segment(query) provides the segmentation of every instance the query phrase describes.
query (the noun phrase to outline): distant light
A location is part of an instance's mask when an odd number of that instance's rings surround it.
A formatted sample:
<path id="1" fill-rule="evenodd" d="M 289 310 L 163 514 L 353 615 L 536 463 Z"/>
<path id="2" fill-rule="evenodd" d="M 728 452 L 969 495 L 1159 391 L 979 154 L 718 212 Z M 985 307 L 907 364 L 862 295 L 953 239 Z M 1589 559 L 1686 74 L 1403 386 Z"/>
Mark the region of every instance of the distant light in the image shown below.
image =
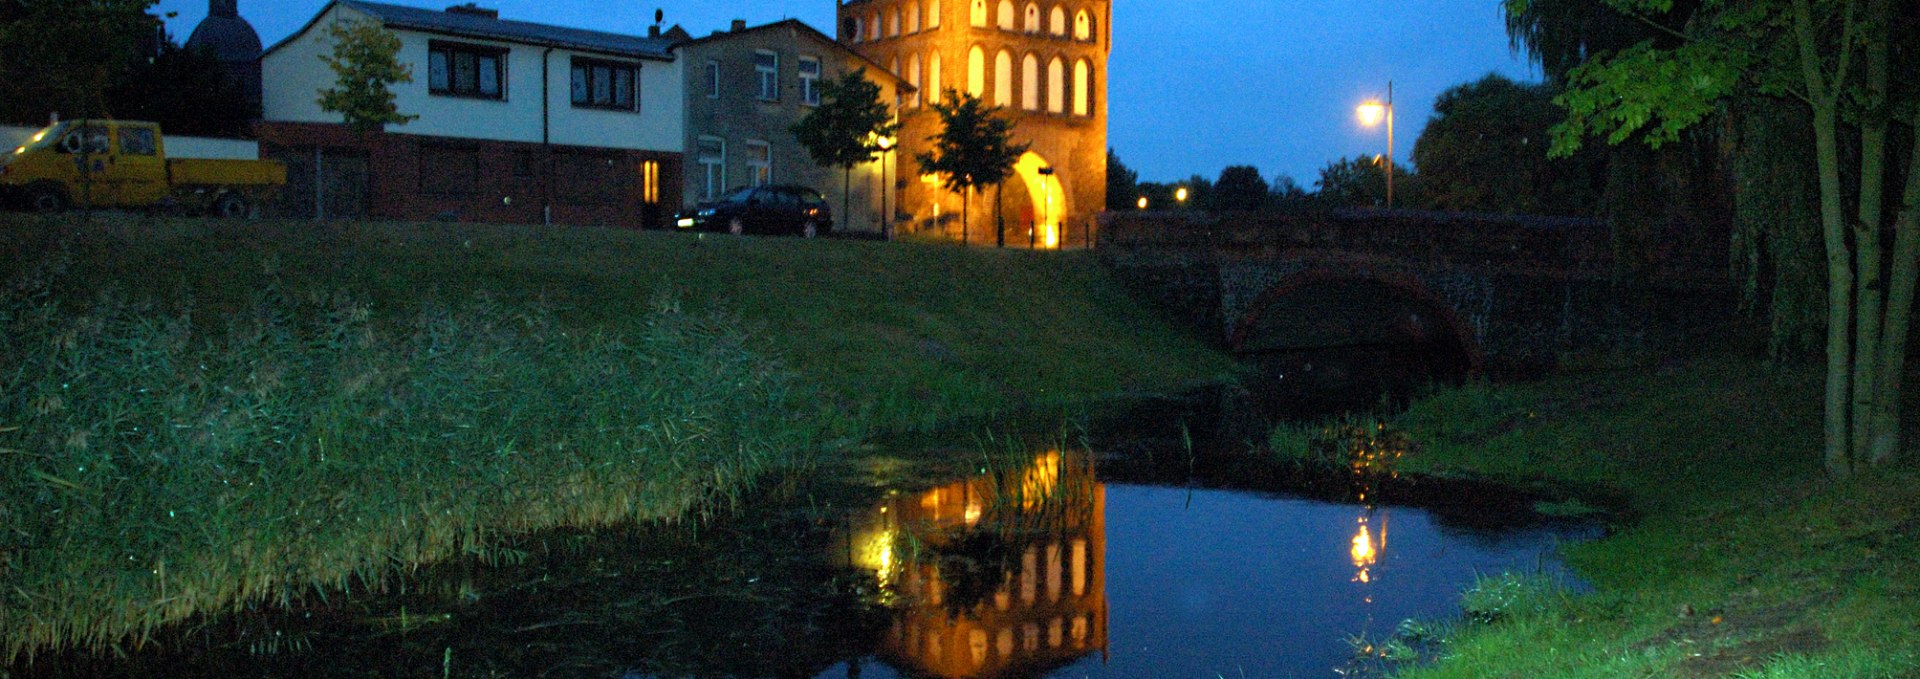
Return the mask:
<path id="1" fill-rule="evenodd" d="M 1189 190 L 1185 187 L 1179 187 L 1175 193 L 1175 199 L 1179 202 L 1185 202 L 1189 196 Z"/>
<path id="2" fill-rule="evenodd" d="M 1140 196 L 1137 201 L 1137 205 L 1138 209 L 1143 210 L 1148 209 L 1149 201 L 1146 196 Z"/>
<path id="3" fill-rule="evenodd" d="M 1375 126 L 1385 119 L 1387 114 L 1387 106 L 1377 101 L 1370 100 L 1358 106 L 1356 110 L 1361 124 L 1368 127 Z"/>

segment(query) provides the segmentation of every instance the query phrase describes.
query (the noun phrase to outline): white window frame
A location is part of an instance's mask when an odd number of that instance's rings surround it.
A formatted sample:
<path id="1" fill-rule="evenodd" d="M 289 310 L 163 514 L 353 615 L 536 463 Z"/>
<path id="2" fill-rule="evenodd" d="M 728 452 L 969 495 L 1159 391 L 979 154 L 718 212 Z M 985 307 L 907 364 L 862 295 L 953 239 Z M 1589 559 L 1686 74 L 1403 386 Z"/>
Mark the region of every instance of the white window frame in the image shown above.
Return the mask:
<path id="1" fill-rule="evenodd" d="M 809 106 L 818 106 L 821 102 L 821 90 L 819 82 L 823 74 L 821 61 L 819 57 L 803 55 L 798 58 L 798 75 L 801 85 L 802 103 Z"/>
<path id="2" fill-rule="evenodd" d="M 748 185 L 755 187 L 771 185 L 773 181 L 773 163 L 770 143 L 766 141 L 749 139 L 745 143 L 747 154 L 745 162 L 748 172 Z"/>
<path id="3" fill-rule="evenodd" d="M 716 200 L 727 190 L 726 179 L 726 140 L 721 137 L 704 135 L 699 137 L 696 146 L 696 161 L 703 169 L 704 180 L 702 201 Z M 702 153 L 698 143 L 711 142 L 718 145 L 718 156 L 712 156 Z"/>
<path id="4" fill-rule="evenodd" d="M 779 101 L 779 56 L 777 52 L 765 50 L 755 50 L 754 55 L 754 65 L 758 87 L 757 98 L 763 101 Z M 771 64 L 762 63 L 762 57 L 770 58 Z"/>

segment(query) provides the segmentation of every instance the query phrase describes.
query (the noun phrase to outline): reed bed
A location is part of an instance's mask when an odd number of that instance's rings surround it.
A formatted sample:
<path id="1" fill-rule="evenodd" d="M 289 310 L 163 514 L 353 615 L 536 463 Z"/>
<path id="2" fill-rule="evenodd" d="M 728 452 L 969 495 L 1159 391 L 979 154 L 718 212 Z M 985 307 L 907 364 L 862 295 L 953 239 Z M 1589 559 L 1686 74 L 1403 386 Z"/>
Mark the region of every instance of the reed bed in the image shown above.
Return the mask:
<path id="1" fill-rule="evenodd" d="M 568 330 L 540 305 L 506 305 L 486 299 L 424 304 L 404 318 L 378 318 L 369 306 L 341 293 L 287 293 L 269 283 L 239 312 L 197 316 L 190 300 L 164 309 L 106 294 L 78 307 L 52 293 L 62 276 L 57 262 L 0 290 L 0 634 L 7 663 L 50 649 L 135 647 L 162 625 L 335 588 L 377 586 L 393 570 L 486 550 L 499 535 L 543 528 L 687 517 L 730 500 L 764 471 L 788 463 L 824 436 L 811 398 L 779 366 L 752 353 L 738 323 L 659 302 L 622 331 Z"/>

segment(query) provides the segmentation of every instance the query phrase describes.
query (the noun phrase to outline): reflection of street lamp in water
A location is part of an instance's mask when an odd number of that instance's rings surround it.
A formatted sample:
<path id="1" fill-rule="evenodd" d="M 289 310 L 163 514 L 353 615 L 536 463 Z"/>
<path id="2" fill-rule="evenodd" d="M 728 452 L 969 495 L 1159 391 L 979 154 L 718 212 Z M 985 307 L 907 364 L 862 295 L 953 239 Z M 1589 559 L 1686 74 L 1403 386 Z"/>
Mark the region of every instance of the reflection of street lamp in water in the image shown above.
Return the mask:
<path id="1" fill-rule="evenodd" d="M 1379 558 L 1386 547 L 1387 529 L 1385 516 L 1382 515 L 1377 538 L 1369 531 L 1368 516 L 1363 516 L 1358 519 L 1359 528 L 1352 538 L 1349 555 L 1354 566 L 1358 570 L 1353 580 L 1364 584 L 1372 581 L 1371 567 L 1377 564 Z"/>

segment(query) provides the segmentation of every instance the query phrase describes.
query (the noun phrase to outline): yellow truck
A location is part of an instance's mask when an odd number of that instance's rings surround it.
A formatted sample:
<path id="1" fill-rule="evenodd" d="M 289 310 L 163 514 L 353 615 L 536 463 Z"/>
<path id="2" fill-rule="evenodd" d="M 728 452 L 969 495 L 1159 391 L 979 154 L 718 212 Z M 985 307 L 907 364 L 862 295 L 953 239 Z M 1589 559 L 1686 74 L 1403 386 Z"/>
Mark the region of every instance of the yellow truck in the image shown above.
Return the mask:
<path id="1" fill-rule="evenodd" d="M 0 198 L 40 212 L 55 212 L 83 203 L 94 207 L 174 209 L 233 218 L 250 216 L 253 206 L 268 198 L 286 182 L 286 167 L 278 161 L 247 159 L 168 158 L 160 127 L 156 123 L 112 120 L 73 120 L 56 123 L 35 133 L 28 142 L 0 158 Z"/>

